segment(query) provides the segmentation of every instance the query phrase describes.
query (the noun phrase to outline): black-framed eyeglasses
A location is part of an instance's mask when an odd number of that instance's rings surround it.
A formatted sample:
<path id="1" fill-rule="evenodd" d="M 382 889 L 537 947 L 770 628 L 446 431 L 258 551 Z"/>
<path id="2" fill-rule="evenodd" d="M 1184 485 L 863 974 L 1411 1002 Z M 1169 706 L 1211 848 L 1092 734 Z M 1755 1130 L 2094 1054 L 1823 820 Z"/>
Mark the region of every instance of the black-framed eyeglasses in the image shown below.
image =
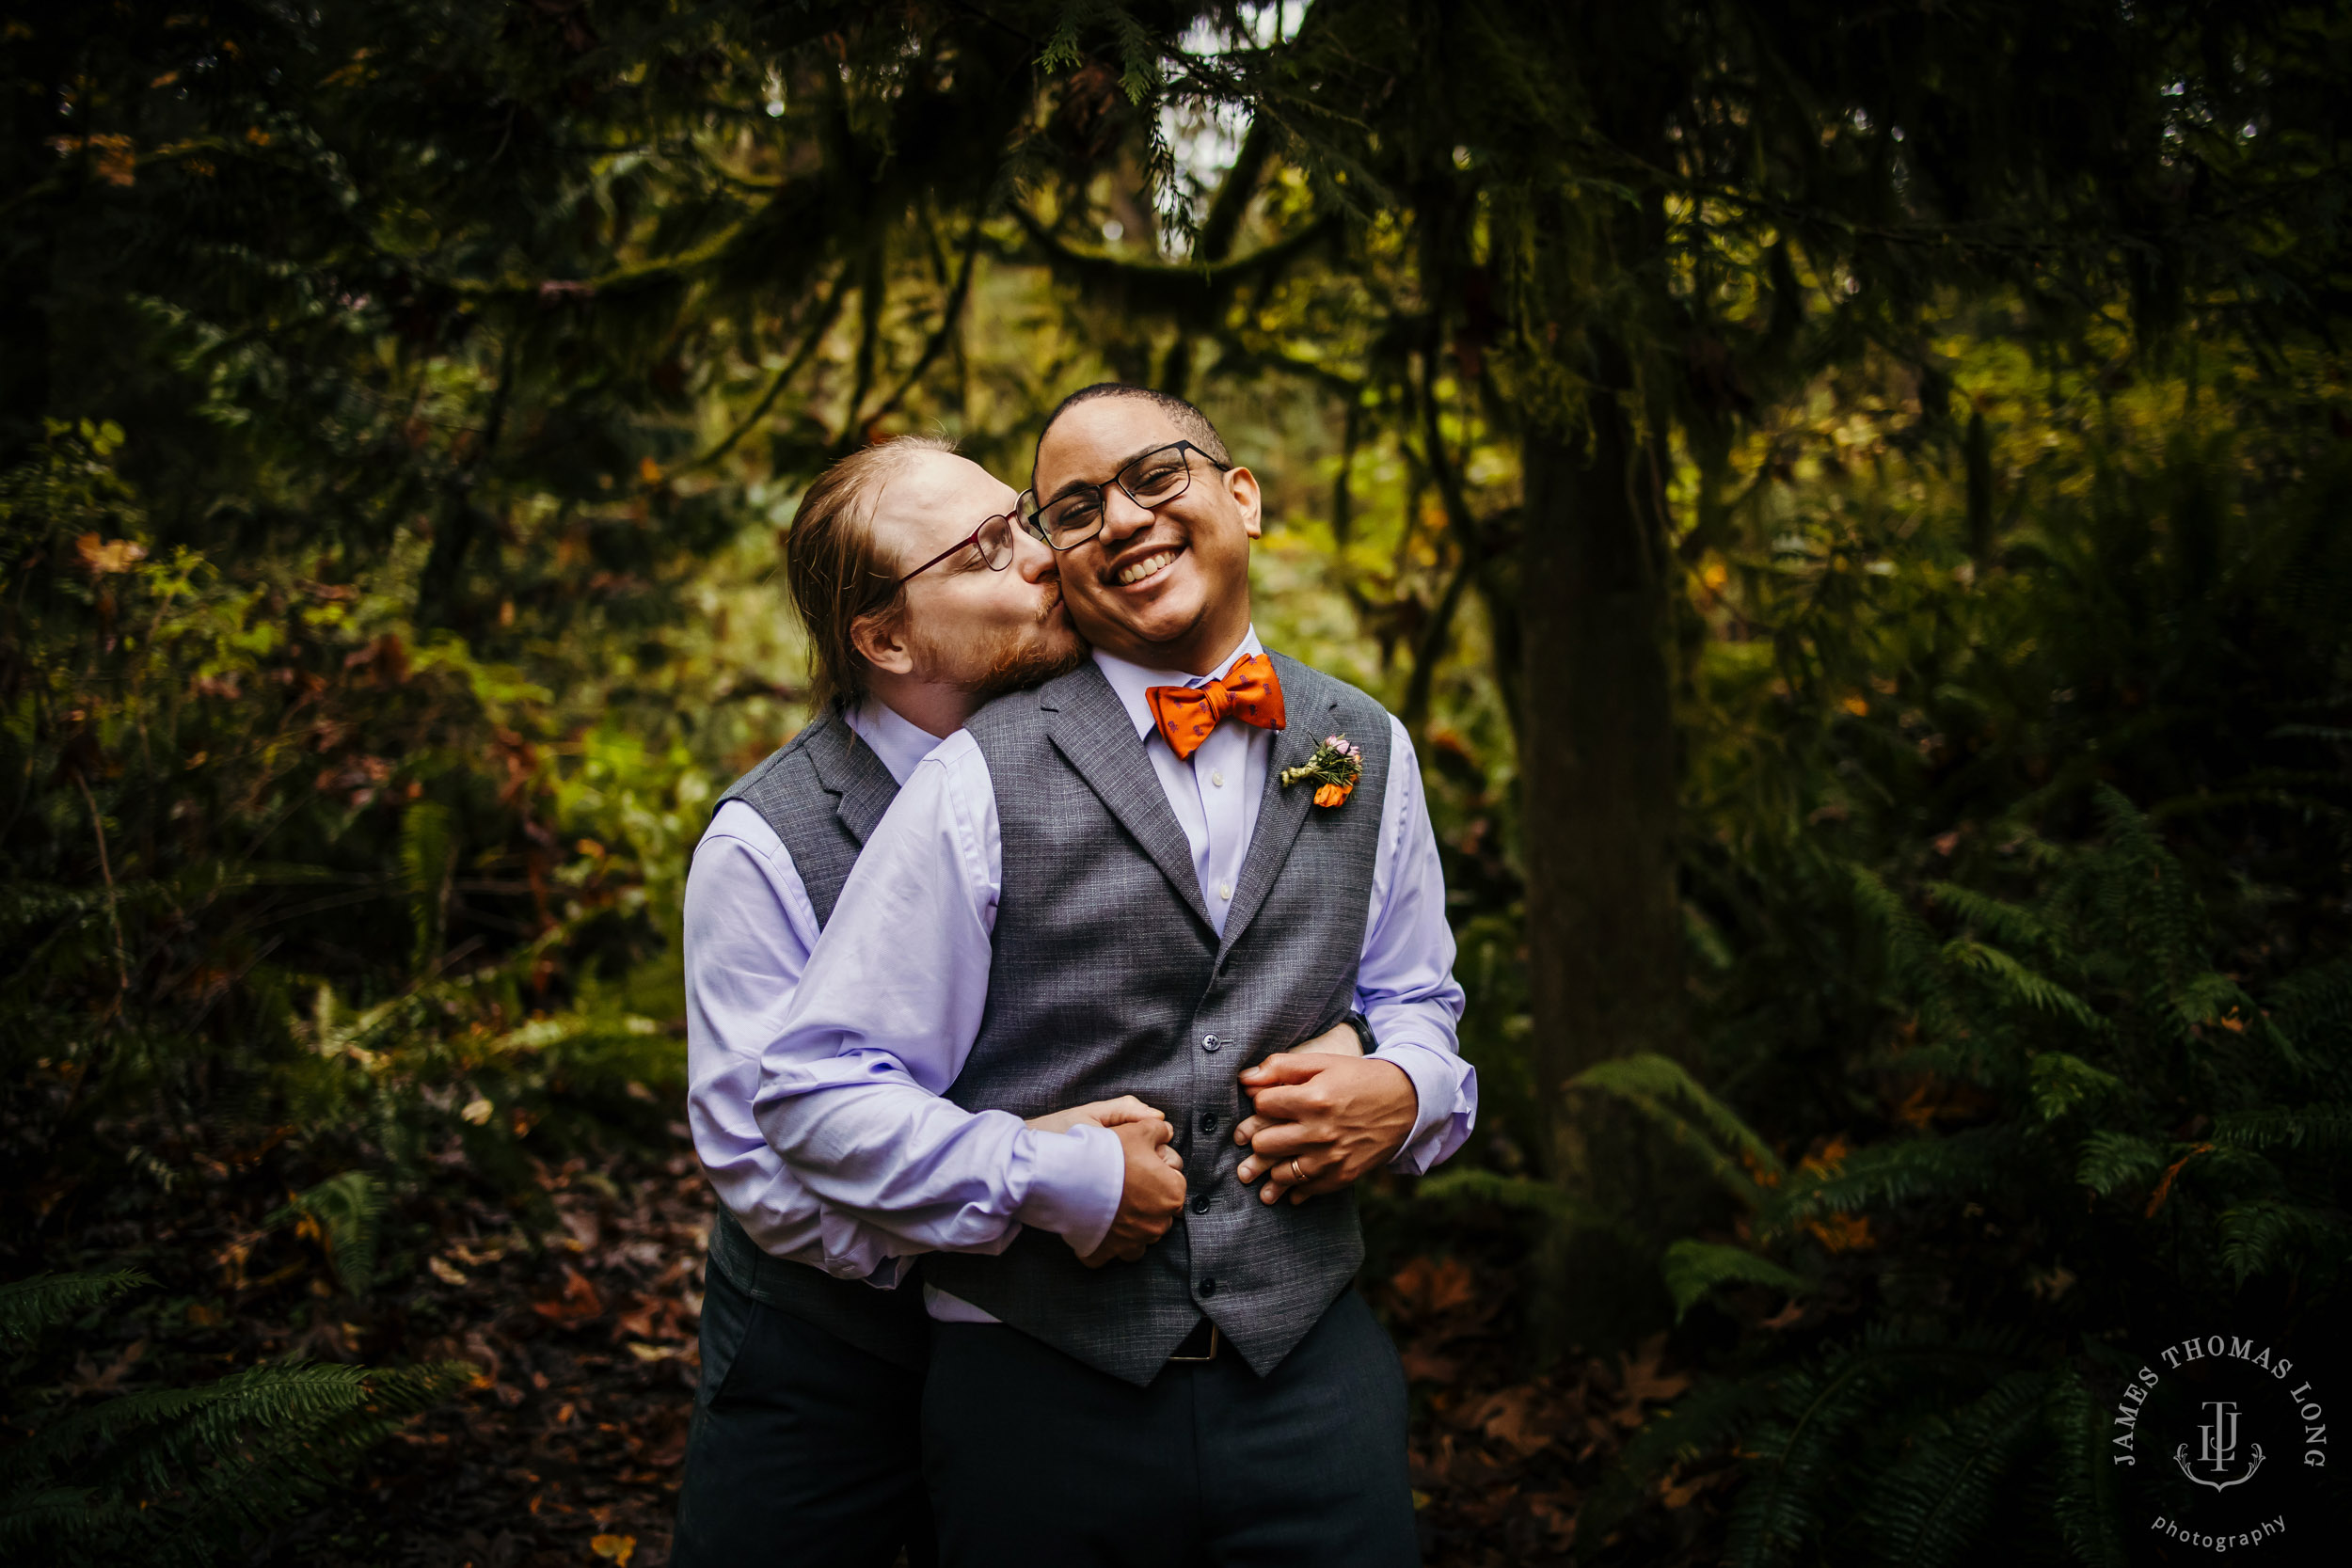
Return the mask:
<path id="1" fill-rule="evenodd" d="M 970 535 L 898 578 L 892 587 L 901 586 L 913 578 L 954 557 L 967 548 L 977 550 L 983 564 L 992 571 L 1004 569 L 1010 562 L 1014 552 L 1013 525 L 1020 515 L 1020 506 L 1016 504 L 1015 510 L 986 518 Z"/>
<path id="2" fill-rule="evenodd" d="M 1192 442 L 1182 440 L 1143 453 L 1127 464 L 1110 482 L 1139 506 L 1152 511 L 1181 497 L 1188 487 L 1192 475 L 1191 456 L 1195 454 L 1218 472 L 1230 471 L 1232 465 L 1217 461 Z M 1042 506 L 1036 505 L 1035 490 L 1025 492 L 1019 501 L 1025 523 L 1031 532 L 1057 551 L 1068 551 L 1098 534 L 1103 527 L 1104 485 L 1083 484 L 1071 487 Z"/>

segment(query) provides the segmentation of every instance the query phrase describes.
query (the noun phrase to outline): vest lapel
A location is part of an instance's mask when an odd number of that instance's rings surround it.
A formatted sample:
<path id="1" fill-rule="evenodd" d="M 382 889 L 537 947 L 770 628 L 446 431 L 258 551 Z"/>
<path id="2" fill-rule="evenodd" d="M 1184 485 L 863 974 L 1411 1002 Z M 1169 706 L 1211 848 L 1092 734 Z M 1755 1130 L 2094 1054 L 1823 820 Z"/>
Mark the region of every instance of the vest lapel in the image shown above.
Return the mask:
<path id="1" fill-rule="evenodd" d="M 1337 728 L 1331 720 L 1339 698 L 1312 671 L 1283 655 L 1273 654 L 1288 711 L 1287 726 L 1275 734 L 1260 811 L 1221 940 L 1219 961 L 1230 952 L 1265 899 L 1287 859 L 1311 807 L 1312 788 L 1303 783 L 1283 789 L 1279 782 L 1282 771 L 1305 764 L 1321 741 Z"/>
<path id="2" fill-rule="evenodd" d="M 1163 788 L 1125 706 L 1090 659 L 1070 674 L 1049 684 L 1041 694 L 1041 706 L 1053 715 L 1048 725 L 1053 743 L 1144 850 L 1196 915 L 1213 930 L 1199 885 L 1188 840 L 1168 805 Z"/>
<path id="3" fill-rule="evenodd" d="M 857 843 L 863 846 L 895 798 L 898 786 L 885 766 L 837 712 L 827 716 L 827 732 L 814 737 L 808 752 L 822 787 L 836 798 L 836 816 Z"/>

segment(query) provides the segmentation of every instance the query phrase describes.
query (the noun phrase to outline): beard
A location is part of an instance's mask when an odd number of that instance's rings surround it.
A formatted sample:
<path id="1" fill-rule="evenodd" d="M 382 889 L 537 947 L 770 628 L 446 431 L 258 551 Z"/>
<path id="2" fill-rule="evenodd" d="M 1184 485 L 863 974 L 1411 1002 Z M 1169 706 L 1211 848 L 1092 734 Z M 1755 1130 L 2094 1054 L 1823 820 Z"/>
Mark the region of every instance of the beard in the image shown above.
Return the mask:
<path id="1" fill-rule="evenodd" d="M 961 684 L 964 690 L 984 701 L 1040 685 L 1074 669 L 1086 657 L 1085 645 L 1073 633 L 1064 638 L 1039 640 L 1009 634 L 1001 639 L 981 672 Z"/>
<path id="2" fill-rule="evenodd" d="M 1086 657 L 1086 644 L 1069 627 L 1057 592 L 1043 603 L 1034 623 L 1026 627 L 997 629 L 981 645 L 966 645 L 950 654 L 934 642 L 922 649 L 923 660 L 932 679 L 984 701 L 1040 685 L 1075 668 Z"/>

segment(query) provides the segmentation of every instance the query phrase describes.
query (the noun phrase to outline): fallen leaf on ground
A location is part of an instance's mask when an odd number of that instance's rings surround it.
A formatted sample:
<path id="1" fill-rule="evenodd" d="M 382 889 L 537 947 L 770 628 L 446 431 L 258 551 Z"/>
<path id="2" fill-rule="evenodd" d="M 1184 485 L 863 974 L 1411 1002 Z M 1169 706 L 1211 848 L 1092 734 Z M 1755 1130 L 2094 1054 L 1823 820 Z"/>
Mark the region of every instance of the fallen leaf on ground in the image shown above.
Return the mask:
<path id="1" fill-rule="evenodd" d="M 1506 1389 L 1489 1397 L 1476 1412 L 1480 1429 L 1486 1435 L 1507 1446 L 1521 1458 L 1528 1457 L 1549 1446 L 1550 1438 L 1536 1409 L 1540 1392 L 1531 1386 Z"/>
<path id="2" fill-rule="evenodd" d="M 1635 1356 L 1627 1358 L 1624 1364 L 1624 1396 L 1629 1402 L 1663 1402 L 1675 1398 L 1689 1388 L 1690 1379 L 1681 1373 L 1663 1373 L 1661 1369 L 1666 1336 L 1660 1333 L 1643 1343 Z"/>
<path id="3" fill-rule="evenodd" d="M 1469 1267 L 1458 1259 L 1420 1257 L 1409 1260 L 1389 1282 L 1407 1314 L 1416 1317 L 1438 1315 L 1470 1305 L 1474 1296 L 1474 1279 Z"/>
<path id="4" fill-rule="evenodd" d="M 635 1549 L 637 1539 L 632 1535 L 600 1534 L 594 1537 L 590 1544 L 592 1551 L 598 1557 L 608 1560 L 626 1568 Z"/>
<path id="5" fill-rule="evenodd" d="M 1458 1377 L 1458 1365 L 1455 1360 L 1417 1346 L 1410 1346 L 1403 1351 L 1400 1357 L 1406 1376 L 1411 1381 L 1451 1384 Z"/>
<path id="6" fill-rule="evenodd" d="M 534 1300 L 532 1304 L 532 1310 L 554 1324 L 565 1324 L 584 1322 L 600 1316 L 604 1310 L 601 1299 L 593 1283 L 575 1267 L 565 1264 L 564 1280 L 560 1293 L 552 1297 Z"/>
<path id="7" fill-rule="evenodd" d="M 613 1338 L 634 1338 L 644 1340 L 678 1340 L 689 1337 L 683 1326 L 684 1310 L 680 1303 L 675 1296 L 640 1293 L 629 1307 L 616 1314 Z"/>
<path id="8" fill-rule="evenodd" d="M 1551 1536 L 1553 1550 L 1566 1552 L 1572 1545 L 1576 1528 L 1575 1502 L 1567 1494 L 1532 1495 L 1526 1500 L 1530 1511 Z"/>

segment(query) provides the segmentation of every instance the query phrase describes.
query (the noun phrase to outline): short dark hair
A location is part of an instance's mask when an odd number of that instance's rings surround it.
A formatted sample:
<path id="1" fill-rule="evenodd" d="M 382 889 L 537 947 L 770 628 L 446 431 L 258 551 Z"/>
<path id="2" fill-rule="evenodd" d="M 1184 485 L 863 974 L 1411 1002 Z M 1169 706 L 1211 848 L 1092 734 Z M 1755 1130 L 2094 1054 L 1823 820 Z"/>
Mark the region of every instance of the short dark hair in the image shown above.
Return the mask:
<path id="1" fill-rule="evenodd" d="M 873 516 L 880 489 L 919 451 L 954 451 L 954 443 L 930 436 L 906 436 L 855 451 L 834 464 L 811 484 L 801 501 L 786 541 L 787 576 L 791 600 L 807 632 L 812 700 L 817 705 L 861 702 L 867 689 L 865 659 L 855 649 L 851 633 L 856 621 L 871 615 L 894 615 L 905 598 L 898 562 L 874 534 Z"/>
<path id="2" fill-rule="evenodd" d="M 1033 454 L 1031 481 L 1035 481 L 1035 452 L 1041 450 L 1043 437 L 1064 414 L 1079 404 L 1104 398 L 1125 398 L 1145 401 L 1164 412 L 1184 435 L 1220 467 L 1232 467 L 1231 455 L 1214 425 L 1197 406 L 1176 394 L 1136 385 L 1110 382 L 1091 385 L 1070 394 L 1056 406 L 1041 430 Z"/>

